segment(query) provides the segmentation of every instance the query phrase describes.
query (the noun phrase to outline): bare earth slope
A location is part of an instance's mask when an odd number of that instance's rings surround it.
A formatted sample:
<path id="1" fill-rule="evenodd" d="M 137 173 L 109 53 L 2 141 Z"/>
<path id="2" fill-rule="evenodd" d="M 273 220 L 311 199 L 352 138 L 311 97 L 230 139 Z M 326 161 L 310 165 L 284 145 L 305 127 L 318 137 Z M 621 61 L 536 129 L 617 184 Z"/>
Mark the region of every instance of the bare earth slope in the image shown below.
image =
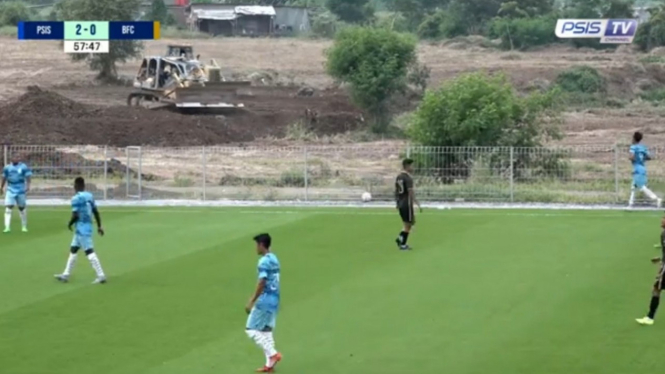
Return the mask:
<path id="1" fill-rule="evenodd" d="M 0 141 L 16 143 L 63 144 L 67 143 L 183 145 L 220 144 L 232 142 L 247 142 L 261 137 L 283 135 L 287 127 L 299 121 L 306 109 L 317 111 L 321 119 L 314 130 L 326 135 L 350 130 L 362 125 L 361 115 L 340 91 L 319 91 L 318 97 L 304 103 L 301 98 L 283 96 L 272 106 L 261 112 L 225 117 L 185 117 L 177 114 L 125 108 L 124 104 L 129 88 L 117 86 L 90 86 L 93 75 L 85 65 L 71 63 L 58 43 L 42 41 L 19 41 L 12 39 L 0 39 L 0 46 L 4 53 L 0 66 Z M 631 53 L 587 51 L 556 47 L 537 52 L 521 53 L 500 52 L 462 43 L 443 44 L 422 44 L 419 49 L 420 60 L 432 68 L 432 87 L 463 72 L 478 70 L 503 71 L 521 88 L 540 85 L 553 80 L 559 71 L 577 64 L 591 65 L 601 70 L 608 78 L 612 95 L 632 99 L 642 85 L 665 85 L 665 71 L 661 68 L 639 63 L 639 57 Z M 245 76 L 258 72 L 267 72 L 282 83 L 298 85 L 306 84 L 321 89 L 334 83 L 326 76 L 324 69 L 324 50 L 331 45 L 327 42 L 292 39 L 226 39 L 150 41 L 146 46 L 146 55 L 162 54 L 169 42 L 191 43 L 204 60 L 214 58 L 223 68 L 223 74 Z M 645 105 L 630 105 L 623 109 L 590 111 L 566 114 L 564 129 L 568 135 L 565 143 L 604 144 L 625 141 L 629 132 L 638 128 L 648 131 L 659 141 L 665 140 L 665 126 L 662 122 L 662 111 Z M 120 68 L 120 73 L 131 76 L 138 68 L 138 61 L 131 61 Z M 42 90 L 32 89 L 26 93 L 26 87 L 39 85 Z"/>

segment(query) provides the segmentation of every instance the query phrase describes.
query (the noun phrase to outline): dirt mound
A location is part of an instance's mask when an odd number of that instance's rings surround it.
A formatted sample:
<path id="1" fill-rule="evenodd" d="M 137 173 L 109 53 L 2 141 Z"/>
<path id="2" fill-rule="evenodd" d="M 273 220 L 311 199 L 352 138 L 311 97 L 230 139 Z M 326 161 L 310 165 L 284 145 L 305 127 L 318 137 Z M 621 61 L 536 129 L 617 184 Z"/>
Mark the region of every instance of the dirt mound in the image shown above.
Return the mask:
<path id="1" fill-rule="evenodd" d="M 106 107 L 82 104 L 50 91 L 31 85 L 24 94 L 0 107 L 0 141 L 6 144 L 42 144 L 46 145 L 77 144 L 86 144 L 122 146 L 137 145 L 166 146 L 190 146 L 248 142 L 257 138 L 281 136 L 289 126 L 315 113 L 316 120 L 312 123 L 315 133 L 319 127 L 322 135 L 348 131 L 361 125 L 361 116 L 342 93 L 325 91 L 305 98 L 285 93 L 278 96 L 256 98 L 245 111 L 226 116 L 210 116 L 185 115 L 164 110 L 157 111 L 123 106 Z"/>

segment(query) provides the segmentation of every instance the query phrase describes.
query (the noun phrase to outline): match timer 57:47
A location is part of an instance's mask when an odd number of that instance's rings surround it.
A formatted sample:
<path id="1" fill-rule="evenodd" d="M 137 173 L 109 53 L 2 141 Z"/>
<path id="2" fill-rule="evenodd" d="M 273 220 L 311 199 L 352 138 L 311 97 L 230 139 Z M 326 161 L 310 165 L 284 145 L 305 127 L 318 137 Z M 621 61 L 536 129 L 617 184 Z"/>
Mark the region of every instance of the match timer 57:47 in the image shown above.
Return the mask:
<path id="1" fill-rule="evenodd" d="M 75 21 L 73 22 L 64 22 L 64 40 L 109 40 L 109 22 L 105 21 Z"/>
<path id="2" fill-rule="evenodd" d="M 96 53 L 109 53 L 109 40 L 101 41 L 85 41 L 65 40 L 64 43 L 64 53 L 79 53 L 83 54 Z"/>

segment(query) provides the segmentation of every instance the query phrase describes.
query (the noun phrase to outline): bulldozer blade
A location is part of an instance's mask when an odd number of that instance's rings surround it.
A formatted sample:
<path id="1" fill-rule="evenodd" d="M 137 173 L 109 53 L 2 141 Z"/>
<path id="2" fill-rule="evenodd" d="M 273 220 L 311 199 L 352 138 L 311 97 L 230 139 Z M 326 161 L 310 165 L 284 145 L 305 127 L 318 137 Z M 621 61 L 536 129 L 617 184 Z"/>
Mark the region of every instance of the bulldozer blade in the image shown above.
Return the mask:
<path id="1" fill-rule="evenodd" d="M 180 87 L 175 89 L 175 103 L 178 105 L 191 105 L 195 103 L 201 106 L 219 106 L 222 104 L 229 106 L 240 106 L 243 104 L 239 99 L 237 91 L 241 86 L 234 84 L 223 84 L 227 82 L 221 82 L 222 84 L 217 83 L 204 86 Z"/>

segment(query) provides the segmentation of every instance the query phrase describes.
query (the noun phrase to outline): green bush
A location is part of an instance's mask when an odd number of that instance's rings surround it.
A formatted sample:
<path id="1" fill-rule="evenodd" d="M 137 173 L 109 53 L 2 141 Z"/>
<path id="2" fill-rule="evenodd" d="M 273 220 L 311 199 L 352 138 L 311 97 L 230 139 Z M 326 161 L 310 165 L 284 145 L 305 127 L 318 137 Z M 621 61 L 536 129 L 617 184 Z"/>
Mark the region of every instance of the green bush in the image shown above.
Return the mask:
<path id="1" fill-rule="evenodd" d="M 606 80 L 597 69 L 589 66 L 578 66 L 562 71 L 556 78 L 555 82 L 564 92 L 591 94 L 606 92 L 607 84 Z"/>
<path id="2" fill-rule="evenodd" d="M 665 46 L 665 6 L 654 9 L 650 11 L 651 15 L 648 21 L 639 25 L 634 41 L 640 50 L 645 51 L 649 51 L 654 48 L 658 47 Z"/>
<path id="3" fill-rule="evenodd" d="M 397 33 L 384 29 L 356 27 L 351 27 L 342 30 L 337 34 L 333 47 L 327 51 L 327 71 L 334 78 L 340 81 L 349 83 L 353 100 L 359 106 L 364 109 L 373 117 L 375 129 L 384 132 L 389 122 L 386 105 L 392 96 L 405 88 L 408 70 L 416 59 L 416 40 L 409 35 Z"/>
<path id="4" fill-rule="evenodd" d="M 644 92 L 640 94 L 640 98 L 644 100 L 657 103 L 661 103 L 665 102 L 665 88 L 657 88 L 659 89 L 655 89 Z"/>
<path id="5" fill-rule="evenodd" d="M 22 2 L 15 1 L 11 2 L 0 2 L 0 26 L 17 26 L 20 21 L 27 21 L 31 19 L 32 14 L 31 10 Z"/>
<path id="6" fill-rule="evenodd" d="M 544 140 L 559 137 L 557 121 L 551 121 L 558 118 L 558 90 L 553 90 L 545 94 L 536 93 L 522 98 L 515 91 L 504 75 L 490 76 L 484 73 L 465 74 L 447 83 L 437 90 L 427 92 L 415 115 L 412 125 L 407 132 L 410 138 L 414 143 L 425 146 L 452 147 L 527 147 L 540 146 Z M 419 168 L 435 170 L 444 178 L 467 177 L 478 155 L 471 150 L 440 155 L 419 155 L 416 159 L 419 163 Z M 484 161 L 490 163 L 496 172 L 505 171 L 508 154 L 498 151 L 484 154 Z M 530 152 L 525 152 L 512 159 L 515 164 L 545 162 L 552 165 L 551 157 L 543 158 Z"/>
<path id="7" fill-rule="evenodd" d="M 553 31 L 556 26 L 556 18 L 549 16 L 542 16 L 531 18 L 497 18 L 491 23 L 490 32 L 492 37 L 500 38 L 501 42 L 501 48 L 507 50 L 514 50 L 512 49 L 524 50 L 532 47 L 550 44 L 559 42 Z"/>
<path id="8" fill-rule="evenodd" d="M 375 27 L 397 32 L 405 33 L 409 31 L 409 25 L 407 19 L 403 15 L 396 13 L 392 13 L 386 16 L 378 16 L 375 22 Z"/>
<path id="9" fill-rule="evenodd" d="M 336 34 L 336 33 L 348 25 L 341 21 L 332 13 L 327 11 L 319 13 L 313 15 L 311 21 L 311 32 L 313 37 L 326 38 L 333 38 Z"/>

